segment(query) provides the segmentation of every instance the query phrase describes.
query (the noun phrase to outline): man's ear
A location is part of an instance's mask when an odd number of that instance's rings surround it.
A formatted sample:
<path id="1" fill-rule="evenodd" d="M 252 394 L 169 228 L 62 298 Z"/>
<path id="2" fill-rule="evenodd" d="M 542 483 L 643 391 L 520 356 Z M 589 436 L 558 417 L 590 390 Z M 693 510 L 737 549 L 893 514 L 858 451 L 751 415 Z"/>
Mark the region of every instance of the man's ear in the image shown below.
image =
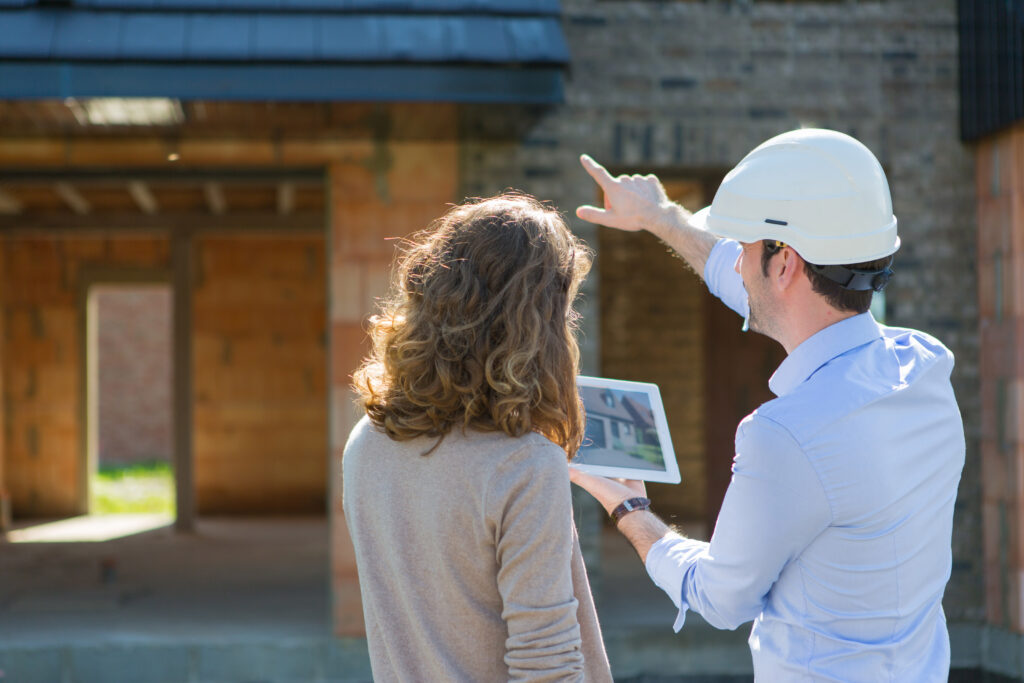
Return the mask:
<path id="1" fill-rule="evenodd" d="M 804 271 L 803 266 L 803 260 L 790 246 L 785 246 L 775 261 L 779 264 L 773 278 L 775 284 L 779 289 L 784 290 L 792 286 L 799 278 Z"/>

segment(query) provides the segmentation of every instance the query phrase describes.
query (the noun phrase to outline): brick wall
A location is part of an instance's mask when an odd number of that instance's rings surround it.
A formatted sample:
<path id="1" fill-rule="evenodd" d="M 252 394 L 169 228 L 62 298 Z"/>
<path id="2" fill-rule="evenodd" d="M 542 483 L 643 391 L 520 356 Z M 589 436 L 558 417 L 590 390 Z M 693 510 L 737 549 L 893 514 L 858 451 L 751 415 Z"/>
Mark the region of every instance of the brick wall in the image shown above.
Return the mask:
<path id="1" fill-rule="evenodd" d="M 235 234 L 196 237 L 196 281 L 193 294 L 194 356 L 193 397 L 196 504 L 200 514 L 243 513 L 323 513 L 327 491 L 326 291 L 324 239 L 321 235 Z"/>
<path id="2" fill-rule="evenodd" d="M 194 454 L 199 513 L 323 512 L 327 496 L 326 295 L 323 236 L 232 235 L 197 239 L 197 281 L 194 294 Z M 108 273 L 126 269 L 169 268 L 168 239 L 120 235 L 94 238 L 6 238 L 0 292 L 7 334 L 3 352 L 6 433 L 4 469 L 16 517 L 67 515 L 85 511 L 82 406 L 84 395 L 81 349 L 84 345 L 84 273 Z M 169 447 L 167 393 L 147 397 L 132 393 L 147 372 L 168 373 L 169 349 L 132 359 L 138 372 L 123 369 L 108 379 L 106 405 L 119 423 L 112 443 L 131 442 L 146 459 Z M 111 324 L 105 331 L 119 341 L 129 341 L 131 330 Z M 120 407 L 110 394 L 129 399 Z"/>
<path id="3" fill-rule="evenodd" d="M 979 437 L 981 409 L 978 390 L 978 319 L 975 263 L 973 159 L 958 137 L 956 2 L 919 0 L 879 3 L 714 3 L 565 0 L 565 24 L 572 57 L 564 105 L 545 109 L 523 108 L 513 113 L 467 109 L 463 119 L 459 195 L 489 195 L 511 185 L 551 200 L 570 215 L 577 205 L 594 202 L 594 186 L 578 165 L 577 156 L 586 151 L 610 166 L 678 176 L 721 172 L 766 138 L 808 123 L 854 134 L 873 150 L 887 170 L 904 244 L 896 258 L 897 276 L 888 290 L 888 322 L 936 333 L 958 358 L 953 380 L 965 421 L 968 444 L 967 462 L 956 508 L 953 573 L 944 602 L 950 620 L 983 620 Z M 585 372 L 600 373 L 602 331 L 617 324 L 600 321 L 597 274 L 585 285 L 583 359 Z M 592 245 L 599 245 L 595 229 L 572 218 L 573 228 Z M 610 259 L 598 254 L 598 274 Z"/>
<path id="4" fill-rule="evenodd" d="M 365 634 L 354 556 L 342 509 L 341 458 L 348 433 L 359 418 L 350 386 L 352 373 L 369 349 L 365 327 L 366 319 L 376 308 L 376 300 L 388 292 L 390 267 L 396 252 L 394 239 L 422 229 L 443 212 L 456 197 L 458 150 L 454 142 L 456 111 L 451 105 L 427 106 L 397 106 L 383 111 L 382 127 L 392 131 L 394 138 L 376 141 L 376 149 L 332 163 L 329 168 L 330 223 L 330 381 L 332 477 L 332 585 L 334 629 L 339 636 L 361 636 Z M 400 132 L 423 118 L 431 121 L 432 143 L 405 139 Z"/>
<path id="5" fill-rule="evenodd" d="M 704 410 L 704 286 L 662 242 L 650 235 L 606 230 L 598 234 L 597 248 L 601 256 L 598 278 L 601 316 L 600 341 L 600 369 L 604 376 L 658 383 L 668 418 L 674 448 L 685 487 L 650 484 L 649 492 L 656 502 L 659 514 L 674 523 L 691 523 L 704 520 L 705 496 Z M 672 196 L 703 199 L 701 184 L 674 182 L 667 187 Z"/>
<path id="6" fill-rule="evenodd" d="M 1024 123 L 985 141 L 977 149 L 978 259 L 981 347 L 981 392 L 985 418 L 981 427 L 982 493 L 986 602 L 989 623 L 1024 634 L 1024 237 Z"/>
<path id="7" fill-rule="evenodd" d="M 6 370 L 4 364 L 6 340 L 6 313 L 3 303 L 2 289 L 0 291 L 0 532 L 4 531 L 10 523 L 10 501 L 5 472 L 7 451 L 6 426 Z M 0 288 L 6 281 L 5 271 L 6 265 L 6 240 L 0 236 Z"/>
<path id="8" fill-rule="evenodd" d="M 94 291 L 97 321 L 96 349 L 98 368 L 98 437 L 97 452 L 99 464 L 127 464 L 156 461 L 171 462 L 173 451 L 171 389 L 171 344 L 172 340 L 171 317 L 172 295 L 168 285 L 100 285 Z"/>
<path id="9" fill-rule="evenodd" d="M 7 485 L 12 497 L 13 514 L 22 517 L 67 515 L 85 511 L 84 480 L 85 459 L 81 454 L 81 405 L 83 372 L 80 365 L 84 317 L 80 284 L 83 270 L 118 268 L 167 268 L 169 257 L 167 240 L 153 237 L 102 238 L 6 237 L 0 299 L 5 316 L 6 340 L 3 351 L 5 413 Z"/>

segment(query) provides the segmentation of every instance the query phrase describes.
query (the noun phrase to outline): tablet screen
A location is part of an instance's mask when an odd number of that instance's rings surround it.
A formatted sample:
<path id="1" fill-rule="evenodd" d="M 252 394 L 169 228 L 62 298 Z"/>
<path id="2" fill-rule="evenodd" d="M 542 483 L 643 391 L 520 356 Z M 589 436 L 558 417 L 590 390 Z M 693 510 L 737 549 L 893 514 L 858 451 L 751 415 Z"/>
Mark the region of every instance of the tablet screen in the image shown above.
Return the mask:
<path id="1" fill-rule="evenodd" d="M 654 384 L 583 376 L 578 376 L 577 384 L 586 414 L 586 428 L 582 446 L 571 464 L 584 471 L 605 476 L 668 483 L 680 483 L 680 476 L 658 387 Z"/>

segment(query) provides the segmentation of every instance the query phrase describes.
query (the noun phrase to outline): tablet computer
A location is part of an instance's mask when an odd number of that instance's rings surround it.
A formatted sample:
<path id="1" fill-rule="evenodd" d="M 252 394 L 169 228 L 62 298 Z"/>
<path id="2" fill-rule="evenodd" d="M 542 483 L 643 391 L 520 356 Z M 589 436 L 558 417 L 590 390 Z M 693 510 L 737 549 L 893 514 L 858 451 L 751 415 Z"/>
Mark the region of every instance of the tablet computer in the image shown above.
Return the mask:
<path id="1" fill-rule="evenodd" d="M 570 463 L 585 472 L 609 477 L 677 484 L 681 479 L 659 390 L 655 384 L 595 377 L 577 376 L 577 385 L 586 413 L 586 427 L 582 447 Z"/>

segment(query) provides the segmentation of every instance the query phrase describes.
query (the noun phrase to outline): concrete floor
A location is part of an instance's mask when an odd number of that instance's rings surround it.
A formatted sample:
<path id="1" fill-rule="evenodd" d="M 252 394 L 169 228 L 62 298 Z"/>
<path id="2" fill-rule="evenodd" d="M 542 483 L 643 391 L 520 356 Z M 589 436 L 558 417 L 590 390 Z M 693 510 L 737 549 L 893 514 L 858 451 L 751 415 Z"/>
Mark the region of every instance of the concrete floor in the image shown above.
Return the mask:
<path id="1" fill-rule="evenodd" d="M 327 522 L 323 519 L 240 519 L 201 519 L 194 534 L 177 534 L 169 527 L 104 542 L 82 543 L 10 543 L 0 546 L 0 641 L 7 643 L 91 642 L 131 638 L 190 638 L 198 640 L 219 639 L 241 629 L 252 635 L 320 636 L 328 631 L 328 587 Z"/>
<path id="2" fill-rule="evenodd" d="M 331 638 L 329 609 L 328 522 L 322 518 L 201 519 L 194 534 L 179 534 L 167 527 L 118 539 L 88 543 L 0 543 L 0 683 L 124 681 L 143 683 L 150 681 L 369 681 L 364 641 Z M 604 557 L 598 607 L 617 681 L 737 681 L 751 678 L 745 632 L 718 632 L 691 614 L 681 635 L 670 631 L 675 611 L 668 598 L 652 585 L 634 553 L 614 530 L 606 529 L 602 538 Z"/>

